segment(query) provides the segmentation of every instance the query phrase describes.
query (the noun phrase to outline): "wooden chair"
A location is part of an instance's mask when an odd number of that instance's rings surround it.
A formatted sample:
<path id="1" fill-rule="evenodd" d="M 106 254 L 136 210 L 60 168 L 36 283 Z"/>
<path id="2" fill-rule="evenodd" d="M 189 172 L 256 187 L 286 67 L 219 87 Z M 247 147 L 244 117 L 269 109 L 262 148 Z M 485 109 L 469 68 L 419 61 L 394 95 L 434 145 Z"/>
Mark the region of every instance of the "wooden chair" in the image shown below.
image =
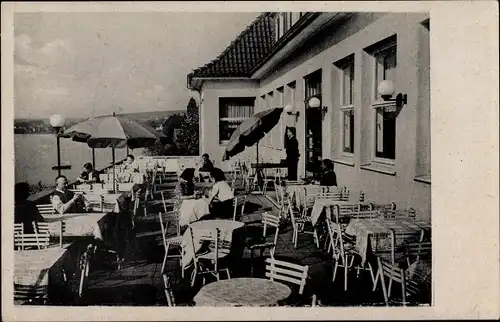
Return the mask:
<path id="1" fill-rule="evenodd" d="M 168 227 L 167 223 L 174 221 L 178 222 L 178 218 L 173 212 L 169 214 L 164 214 L 160 213 L 158 215 L 161 227 L 162 240 L 162 244 L 164 247 L 165 253 L 161 269 L 161 273 L 164 273 L 166 262 L 168 257 L 179 257 L 181 260 L 182 265 L 182 249 L 180 255 L 168 255 L 168 252 L 171 246 L 179 248 L 182 246 L 182 237 L 178 231 L 177 236 L 171 237 L 167 237 L 167 231 Z M 182 270 L 182 277 L 184 277 L 184 270 Z"/>
<path id="2" fill-rule="evenodd" d="M 274 168 L 272 169 L 267 169 L 267 171 L 263 171 L 264 175 L 262 190 L 263 188 L 263 194 L 265 194 L 267 190 L 268 185 L 271 184 L 274 190 L 276 191 L 276 185 L 280 183 L 281 181 L 282 174 L 281 173 L 281 169 L 279 168 Z"/>
<path id="3" fill-rule="evenodd" d="M 389 262 L 394 266 L 400 267 L 403 263 L 407 264 L 408 252 L 407 244 L 421 243 L 424 241 L 425 235 L 425 230 L 414 231 L 406 232 L 397 232 L 391 229 L 389 233 L 390 243 L 390 247 L 388 251 L 382 251 L 377 249 L 376 246 L 374 251 L 375 255 Z M 377 286 L 378 280 L 380 277 L 380 270 L 377 271 L 374 281 L 373 291 L 375 291 Z M 399 244 L 402 247 L 398 247 Z"/>
<path id="4" fill-rule="evenodd" d="M 307 216 L 304 212 L 297 211 L 289 201 L 288 210 L 292 223 L 293 230 L 292 241 L 296 249 L 297 247 L 299 233 L 308 234 L 312 234 L 316 245 L 319 249 L 319 239 L 316 231 L 313 226 L 311 231 L 305 231 L 306 224 L 312 226 L 311 217 Z"/>
<path id="5" fill-rule="evenodd" d="M 302 295 L 307 282 L 309 265 L 304 266 L 291 263 L 284 261 L 277 260 L 274 258 L 266 258 L 266 276 L 272 281 L 282 281 L 298 285 L 299 287 L 298 293 Z"/>
<path id="6" fill-rule="evenodd" d="M 331 207 L 332 219 L 335 223 L 341 224 L 341 228 L 345 228 L 349 222 L 353 219 L 370 219 L 379 218 L 381 215 L 380 211 L 376 210 L 366 210 L 367 206 L 363 206 L 363 204 L 346 204 L 344 205 L 334 205 Z"/>
<path id="7" fill-rule="evenodd" d="M 377 258 L 378 264 L 378 270 L 381 281 L 383 294 L 385 303 L 388 307 L 392 294 L 392 287 L 393 283 L 399 283 L 401 288 L 401 301 L 396 302 L 394 300 L 393 303 L 401 303 L 404 307 L 409 303 L 407 300 L 408 297 L 415 295 L 419 292 L 419 285 L 413 280 L 409 278 L 406 270 L 395 265 L 379 257 Z"/>
<path id="8" fill-rule="evenodd" d="M 327 225 L 332 245 L 333 254 L 332 254 L 335 264 L 333 272 L 333 277 L 332 281 L 335 281 L 338 267 L 344 268 L 344 290 L 347 291 L 348 279 L 348 273 L 350 269 L 355 269 L 358 277 L 361 270 L 369 271 L 373 281 L 375 284 L 374 272 L 372 266 L 368 261 L 366 264 L 367 266 L 354 265 L 355 258 L 360 257 L 355 248 L 355 241 L 353 240 L 342 231 L 340 224 L 331 221 L 327 219 Z"/>
<path id="9" fill-rule="evenodd" d="M 394 202 L 392 202 L 388 204 L 384 204 L 370 203 L 370 210 L 389 211 L 397 210 L 396 209 L 396 203 Z"/>
<path id="10" fill-rule="evenodd" d="M 33 233 L 25 233 L 23 225 L 19 226 L 19 224 L 15 224 L 14 229 L 14 246 L 16 250 L 20 250 L 35 249 L 39 250 L 44 249 L 49 247 L 50 241 L 50 236 L 49 231 L 43 231 L 35 229 Z"/>
<path id="11" fill-rule="evenodd" d="M 233 220 L 236 221 L 237 219 L 238 208 L 240 211 L 240 216 L 239 218 L 241 219 L 244 213 L 247 197 L 246 195 L 244 195 L 240 196 L 234 197 L 233 206 Z"/>
<path id="12" fill-rule="evenodd" d="M 412 242 L 406 243 L 405 248 L 405 255 L 408 268 L 413 263 L 422 259 L 427 260 L 431 260 L 432 246 L 431 241 L 421 241 L 417 242 Z"/>
<path id="13" fill-rule="evenodd" d="M 37 206 L 38 210 L 42 216 L 50 215 L 54 215 L 55 213 L 55 212 L 54 208 L 52 204 L 39 204 L 35 206 Z"/>
<path id="14" fill-rule="evenodd" d="M 167 304 L 169 307 L 173 307 L 177 305 L 175 305 L 175 300 L 171 286 L 170 282 L 170 278 L 164 273 L 162 273 L 163 280 L 164 284 L 164 289 L 167 302 Z"/>
<path id="15" fill-rule="evenodd" d="M 251 240 L 247 245 L 250 251 L 251 259 L 252 263 L 251 270 L 251 274 L 253 277 L 253 269 L 254 251 L 259 249 L 260 253 L 260 257 L 262 257 L 266 249 L 269 249 L 271 257 L 274 257 L 275 249 L 277 244 L 277 240 L 279 235 L 280 217 L 273 215 L 268 212 L 264 212 L 262 215 L 263 233 L 261 238 L 255 240 Z M 267 241 L 267 226 L 275 228 L 275 232 L 274 237 L 272 242 Z"/>
<path id="16" fill-rule="evenodd" d="M 204 243 L 208 244 L 208 250 L 203 253 L 195 253 L 193 259 L 194 265 L 194 269 L 192 273 L 191 284 L 193 287 L 197 276 L 208 274 L 213 276 L 220 280 L 220 272 L 223 271 L 226 273 L 228 279 L 230 279 L 230 273 L 228 268 L 219 268 L 219 261 L 229 255 L 231 249 L 220 239 L 220 232 L 219 228 L 214 230 L 196 230 L 199 235 L 199 240 L 202 244 Z M 189 228 L 189 232 L 191 235 L 192 248 L 195 249 L 195 239 L 193 229 Z M 205 266 L 205 262 L 211 262 L 212 268 Z M 203 284 L 205 284 L 205 279 L 203 276 Z"/>

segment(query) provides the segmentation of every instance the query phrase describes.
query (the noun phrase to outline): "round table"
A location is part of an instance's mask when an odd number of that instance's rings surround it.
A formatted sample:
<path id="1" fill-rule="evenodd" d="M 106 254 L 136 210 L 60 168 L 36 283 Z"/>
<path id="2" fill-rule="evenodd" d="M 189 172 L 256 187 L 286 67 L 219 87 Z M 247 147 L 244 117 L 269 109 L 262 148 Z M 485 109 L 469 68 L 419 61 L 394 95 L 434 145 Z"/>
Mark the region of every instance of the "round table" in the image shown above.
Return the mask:
<path id="1" fill-rule="evenodd" d="M 212 283 L 205 285 L 193 299 L 197 306 L 275 306 L 279 301 L 287 299 L 291 293 L 291 289 L 286 285 L 266 279 L 254 278 L 233 278 Z"/>
<path id="2" fill-rule="evenodd" d="M 244 223 L 236 221 L 230 220 L 224 220 L 220 219 L 222 220 L 203 220 L 191 223 L 190 225 L 192 229 L 197 230 L 197 229 L 204 230 L 213 230 L 217 228 L 222 231 L 232 231 L 240 228 L 244 226 Z"/>

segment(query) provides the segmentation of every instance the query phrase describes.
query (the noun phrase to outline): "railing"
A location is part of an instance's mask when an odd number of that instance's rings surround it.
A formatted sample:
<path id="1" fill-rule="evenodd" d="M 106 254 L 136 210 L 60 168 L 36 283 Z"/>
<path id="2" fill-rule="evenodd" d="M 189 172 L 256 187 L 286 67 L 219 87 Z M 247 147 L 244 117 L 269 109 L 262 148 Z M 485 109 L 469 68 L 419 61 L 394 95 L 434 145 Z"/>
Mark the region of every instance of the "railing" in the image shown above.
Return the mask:
<path id="1" fill-rule="evenodd" d="M 41 191 L 32 195 L 27 199 L 35 203 L 48 203 L 49 201 L 49 196 L 55 191 L 55 187 L 52 187 L 52 188 Z M 100 172 L 112 168 L 114 165 L 110 163 L 110 165 L 102 169 Z M 71 188 L 73 186 L 78 182 L 76 181 L 77 180 L 73 181 L 68 184 Z M 125 159 L 115 162 L 115 165 L 121 163 L 125 161 L 127 159 Z"/>

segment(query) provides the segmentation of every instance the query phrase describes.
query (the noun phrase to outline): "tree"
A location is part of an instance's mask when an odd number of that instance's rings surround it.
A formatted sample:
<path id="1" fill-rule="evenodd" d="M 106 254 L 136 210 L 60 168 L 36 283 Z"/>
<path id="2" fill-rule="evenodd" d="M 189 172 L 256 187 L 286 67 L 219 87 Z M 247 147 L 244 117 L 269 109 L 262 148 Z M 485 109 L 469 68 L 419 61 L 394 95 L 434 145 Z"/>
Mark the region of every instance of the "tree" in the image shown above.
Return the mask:
<path id="1" fill-rule="evenodd" d="M 169 156 L 176 155 L 180 156 L 199 155 L 199 113 L 197 104 L 194 98 L 191 98 L 187 106 L 187 112 L 183 117 L 179 125 L 178 131 L 171 131 L 177 133 L 172 144 L 157 144 L 146 148 L 145 153 L 146 155 L 155 156 Z M 170 129 L 164 128 L 164 132 Z M 170 135 L 170 133 L 165 133 L 166 135 Z M 151 126 L 153 124 L 148 122 Z"/>
<path id="2" fill-rule="evenodd" d="M 181 122 L 179 130 L 174 141 L 178 149 L 179 155 L 199 155 L 199 112 L 197 104 L 194 98 L 191 98 L 187 106 L 187 112 L 184 118 Z"/>

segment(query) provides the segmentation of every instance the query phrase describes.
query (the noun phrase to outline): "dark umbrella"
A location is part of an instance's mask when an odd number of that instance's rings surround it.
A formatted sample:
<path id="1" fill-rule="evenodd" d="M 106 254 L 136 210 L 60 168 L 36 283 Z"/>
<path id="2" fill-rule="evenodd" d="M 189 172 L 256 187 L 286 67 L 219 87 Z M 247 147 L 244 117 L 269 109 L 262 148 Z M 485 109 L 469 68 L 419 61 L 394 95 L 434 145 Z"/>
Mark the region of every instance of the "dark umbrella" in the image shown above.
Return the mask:
<path id="1" fill-rule="evenodd" d="M 243 151 L 244 151 L 245 147 L 250 147 L 257 143 L 257 164 L 258 162 L 258 142 L 279 122 L 283 108 L 273 108 L 255 114 L 243 122 L 233 133 L 226 147 L 223 157 L 224 160 L 228 160 L 230 157 L 234 156 Z"/>
<path id="2" fill-rule="evenodd" d="M 115 161 L 115 148 L 120 148 L 127 147 L 132 149 L 150 146 L 158 142 L 164 142 L 166 138 L 163 134 L 148 126 L 122 116 L 116 116 L 114 112 L 112 116 L 102 116 L 88 119 L 73 126 L 68 129 L 63 133 L 63 137 L 71 137 L 74 141 L 87 143 L 90 148 L 105 148 L 112 147 L 113 177 L 113 190 L 115 190 L 115 171 L 114 167 Z"/>

